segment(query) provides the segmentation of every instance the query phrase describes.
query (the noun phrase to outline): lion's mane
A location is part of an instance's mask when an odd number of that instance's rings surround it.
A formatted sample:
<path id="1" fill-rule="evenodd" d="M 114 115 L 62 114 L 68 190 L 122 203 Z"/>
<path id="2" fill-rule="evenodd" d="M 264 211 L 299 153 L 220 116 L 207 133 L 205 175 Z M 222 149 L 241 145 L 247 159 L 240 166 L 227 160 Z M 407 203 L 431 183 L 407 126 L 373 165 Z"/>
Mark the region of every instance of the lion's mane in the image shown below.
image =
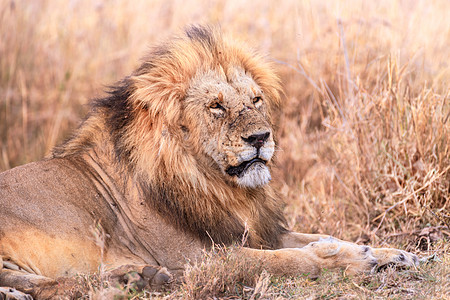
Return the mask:
<path id="1" fill-rule="evenodd" d="M 247 49 L 241 44 L 227 40 L 214 28 L 195 26 L 186 29 L 185 35 L 171 40 L 153 49 L 136 71 L 111 88 L 107 97 L 93 101 L 91 112 L 73 137 L 53 151 L 53 157 L 65 157 L 87 150 L 93 143 L 101 144 L 106 136 L 113 149 L 106 160 L 113 164 L 123 180 L 134 180 L 143 199 L 168 222 L 208 243 L 212 240 L 216 243 L 229 244 L 240 241 L 248 228 L 247 244 L 254 247 L 274 248 L 278 243 L 277 237 L 285 230 L 285 221 L 278 202 L 278 197 L 270 185 L 256 189 L 242 188 L 225 181 L 220 171 L 205 160 L 197 142 L 200 137 L 191 136 L 187 141 L 185 123 L 190 121 L 183 119 L 183 101 L 191 80 L 199 70 L 226 70 L 231 66 L 238 66 L 244 69 L 262 89 L 272 107 L 278 104 L 280 97 L 280 83 L 271 66 L 264 58 Z M 243 216 L 250 217 L 247 225 L 243 220 Z"/>

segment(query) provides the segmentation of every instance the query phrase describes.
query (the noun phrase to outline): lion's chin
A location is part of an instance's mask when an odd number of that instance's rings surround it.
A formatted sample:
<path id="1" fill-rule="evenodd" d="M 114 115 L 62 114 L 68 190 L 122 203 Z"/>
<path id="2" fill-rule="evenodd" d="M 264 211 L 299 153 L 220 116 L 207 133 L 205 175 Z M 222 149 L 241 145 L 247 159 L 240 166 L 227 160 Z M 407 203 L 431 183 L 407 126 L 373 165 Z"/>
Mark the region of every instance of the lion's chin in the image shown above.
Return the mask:
<path id="1" fill-rule="evenodd" d="M 238 185 L 244 187 L 255 188 L 260 187 L 268 183 L 271 179 L 271 175 L 268 167 L 263 163 L 256 162 L 249 166 L 241 175 L 236 178 Z"/>

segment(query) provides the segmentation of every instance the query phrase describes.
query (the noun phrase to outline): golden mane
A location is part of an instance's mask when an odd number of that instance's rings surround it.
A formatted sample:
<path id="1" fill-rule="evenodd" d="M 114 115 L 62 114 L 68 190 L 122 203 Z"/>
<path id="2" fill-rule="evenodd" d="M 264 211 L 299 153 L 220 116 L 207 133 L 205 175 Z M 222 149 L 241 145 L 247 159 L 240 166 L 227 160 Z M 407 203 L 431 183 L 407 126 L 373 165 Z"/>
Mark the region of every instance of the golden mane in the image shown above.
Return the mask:
<path id="1" fill-rule="evenodd" d="M 284 219 L 279 208 L 278 198 L 270 186 L 254 189 L 240 188 L 225 181 L 221 173 L 203 160 L 197 144 L 183 139 L 183 107 L 183 100 L 194 76 L 200 71 L 219 70 L 228 76 L 232 68 L 239 67 L 249 74 L 261 88 L 269 102 L 269 110 L 280 102 L 280 82 L 271 65 L 262 57 L 241 44 L 227 40 L 215 28 L 194 26 L 185 30 L 185 35 L 173 39 L 152 50 L 139 68 L 110 91 L 110 96 L 94 101 L 91 114 L 72 139 L 54 151 L 54 157 L 67 156 L 86 149 L 87 144 L 98 143 L 92 141 L 95 132 L 104 127 L 109 131 L 114 150 L 114 160 L 120 164 L 120 170 L 127 170 L 127 174 L 138 181 L 141 194 L 159 214 L 181 229 L 194 234 L 205 241 L 211 239 L 215 242 L 228 244 L 240 240 L 248 225 L 250 231 L 248 244 L 258 247 L 274 247 L 279 242 L 273 239 L 284 231 Z M 192 137 L 191 141 L 198 141 L 200 137 Z M 250 224 L 243 224 L 244 216 Z"/>

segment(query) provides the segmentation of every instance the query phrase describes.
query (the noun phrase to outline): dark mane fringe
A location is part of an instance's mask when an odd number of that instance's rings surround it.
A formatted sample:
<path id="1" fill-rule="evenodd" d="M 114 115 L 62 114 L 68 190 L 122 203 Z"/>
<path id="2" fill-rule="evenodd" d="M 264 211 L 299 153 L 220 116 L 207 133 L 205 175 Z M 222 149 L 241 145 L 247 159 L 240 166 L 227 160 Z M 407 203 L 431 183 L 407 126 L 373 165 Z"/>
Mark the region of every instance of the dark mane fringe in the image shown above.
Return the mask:
<path id="1" fill-rule="evenodd" d="M 132 124 L 134 117 L 134 112 L 133 105 L 130 98 L 134 91 L 134 89 L 127 77 L 114 86 L 110 86 L 107 92 L 109 96 L 94 100 L 91 105 L 91 110 L 106 114 L 106 124 L 109 128 L 109 132 L 113 142 L 116 159 L 122 164 L 126 164 L 133 169 L 131 160 L 129 159 L 131 152 L 135 149 L 130 149 L 123 141 L 122 137 L 126 136 L 128 127 Z"/>
<path id="2" fill-rule="evenodd" d="M 217 43 L 216 39 L 212 33 L 215 30 L 212 28 L 207 26 L 203 26 L 193 25 L 188 27 L 185 31 L 187 37 L 192 41 L 197 41 L 203 44 L 205 48 L 210 50 L 211 52 L 215 52 L 216 47 Z M 218 33 L 221 30 L 217 30 Z"/>
<path id="3" fill-rule="evenodd" d="M 255 248 L 274 249 L 279 246 L 279 236 L 287 231 L 285 219 L 279 205 L 273 205 L 277 199 L 271 198 L 262 191 L 248 190 L 247 197 L 248 202 L 253 202 L 255 209 L 255 227 L 248 230 L 235 213 L 220 203 L 222 202 L 212 195 L 208 197 L 195 191 L 187 192 L 177 188 L 183 185 L 175 179 L 170 182 L 150 182 L 143 180 L 139 180 L 142 194 L 148 205 L 177 228 L 194 236 L 200 238 L 203 243 L 210 244 L 230 245 L 241 242 L 245 234 L 249 235 L 244 245 Z"/>

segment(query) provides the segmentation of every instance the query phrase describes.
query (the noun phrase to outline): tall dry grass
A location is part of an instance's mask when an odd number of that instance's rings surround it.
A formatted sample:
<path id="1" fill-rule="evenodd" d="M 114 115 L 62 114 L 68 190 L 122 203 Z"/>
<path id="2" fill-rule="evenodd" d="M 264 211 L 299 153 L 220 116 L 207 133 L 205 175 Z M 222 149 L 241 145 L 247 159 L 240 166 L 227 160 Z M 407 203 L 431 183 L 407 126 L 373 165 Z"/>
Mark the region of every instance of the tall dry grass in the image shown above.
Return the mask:
<path id="1" fill-rule="evenodd" d="M 447 0 L 313 1 L 263 1 L 253 2 L 216 0 L 207 2 L 190 0 L 114 1 L 28 1 L 0 0 L 0 171 L 40 159 L 75 128 L 87 110 L 86 104 L 90 98 L 101 96 L 104 88 L 130 73 L 137 65 L 149 46 L 177 32 L 188 23 L 219 23 L 225 32 L 245 41 L 273 59 L 284 84 L 285 98 L 277 116 L 278 152 L 277 184 L 287 202 L 286 211 L 290 227 L 299 231 L 328 233 L 345 239 L 369 242 L 375 245 L 402 245 L 411 250 L 427 249 L 436 250 L 432 244 L 450 236 L 450 137 L 449 68 L 450 46 L 450 4 Z"/>

